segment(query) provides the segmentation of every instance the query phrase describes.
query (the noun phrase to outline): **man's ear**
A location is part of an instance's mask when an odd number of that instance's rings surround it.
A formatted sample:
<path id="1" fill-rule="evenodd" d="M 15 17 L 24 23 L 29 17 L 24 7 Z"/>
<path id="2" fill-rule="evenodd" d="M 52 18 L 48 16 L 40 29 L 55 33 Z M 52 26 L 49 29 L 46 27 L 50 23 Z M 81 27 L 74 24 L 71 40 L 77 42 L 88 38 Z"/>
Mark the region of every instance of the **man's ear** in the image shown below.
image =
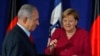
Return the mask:
<path id="1" fill-rule="evenodd" d="M 27 19 L 27 17 L 24 17 L 23 21 L 26 25 Z"/>

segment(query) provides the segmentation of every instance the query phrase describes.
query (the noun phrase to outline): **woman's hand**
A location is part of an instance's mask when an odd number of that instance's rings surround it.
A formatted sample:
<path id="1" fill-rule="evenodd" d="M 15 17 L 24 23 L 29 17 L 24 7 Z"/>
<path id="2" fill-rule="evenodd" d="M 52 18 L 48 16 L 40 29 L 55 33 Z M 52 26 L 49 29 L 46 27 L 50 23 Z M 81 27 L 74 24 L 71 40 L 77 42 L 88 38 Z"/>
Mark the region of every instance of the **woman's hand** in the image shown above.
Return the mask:
<path id="1" fill-rule="evenodd" d="M 55 39 L 51 41 L 49 45 L 50 49 L 51 50 L 56 47 L 57 41 L 57 39 Z"/>

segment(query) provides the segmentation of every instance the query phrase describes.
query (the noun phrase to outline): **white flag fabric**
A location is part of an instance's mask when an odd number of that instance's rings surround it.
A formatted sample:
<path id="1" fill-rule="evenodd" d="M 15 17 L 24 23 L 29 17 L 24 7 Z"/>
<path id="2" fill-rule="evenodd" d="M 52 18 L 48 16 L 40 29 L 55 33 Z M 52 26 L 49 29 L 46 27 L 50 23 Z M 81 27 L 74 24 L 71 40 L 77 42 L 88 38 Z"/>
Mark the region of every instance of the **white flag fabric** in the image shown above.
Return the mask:
<path id="1" fill-rule="evenodd" d="M 48 46 L 50 42 L 50 38 L 55 30 L 59 25 L 58 22 L 60 23 L 61 19 L 62 9 L 62 5 L 61 0 L 55 0 L 54 4 L 54 8 L 52 12 L 51 17 L 50 24 L 51 24 L 50 28 L 50 32 L 48 40 L 48 42 L 47 46 Z"/>

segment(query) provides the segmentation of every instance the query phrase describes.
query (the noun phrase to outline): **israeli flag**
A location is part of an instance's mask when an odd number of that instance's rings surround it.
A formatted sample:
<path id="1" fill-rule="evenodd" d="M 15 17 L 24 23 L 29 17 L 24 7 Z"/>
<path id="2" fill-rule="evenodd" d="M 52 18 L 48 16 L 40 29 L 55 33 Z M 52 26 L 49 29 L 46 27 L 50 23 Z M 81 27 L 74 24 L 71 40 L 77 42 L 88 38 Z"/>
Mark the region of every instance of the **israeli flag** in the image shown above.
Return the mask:
<path id="1" fill-rule="evenodd" d="M 55 0 L 54 4 L 54 8 L 52 12 L 51 17 L 50 24 L 51 24 L 49 32 L 50 32 L 48 42 L 47 46 L 48 46 L 50 42 L 50 38 L 55 30 L 56 30 L 56 28 L 60 26 L 59 23 L 61 23 L 61 19 L 62 9 L 62 5 L 61 0 Z"/>

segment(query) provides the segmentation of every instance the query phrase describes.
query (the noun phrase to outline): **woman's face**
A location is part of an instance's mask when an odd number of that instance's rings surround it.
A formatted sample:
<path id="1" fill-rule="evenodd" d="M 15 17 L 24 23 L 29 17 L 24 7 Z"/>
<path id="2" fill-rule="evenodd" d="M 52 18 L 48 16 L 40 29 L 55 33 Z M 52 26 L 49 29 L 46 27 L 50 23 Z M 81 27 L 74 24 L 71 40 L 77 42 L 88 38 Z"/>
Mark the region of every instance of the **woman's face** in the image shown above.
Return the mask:
<path id="1" fill-rule="evenodd" d="M 70 31 L 76 28 L 77 23 L 77 19 L 76 21 L 73 15 L 69 15 L 65 17 L 64 17 L 62 21 L 63 26 L 66 31 Z"/>

